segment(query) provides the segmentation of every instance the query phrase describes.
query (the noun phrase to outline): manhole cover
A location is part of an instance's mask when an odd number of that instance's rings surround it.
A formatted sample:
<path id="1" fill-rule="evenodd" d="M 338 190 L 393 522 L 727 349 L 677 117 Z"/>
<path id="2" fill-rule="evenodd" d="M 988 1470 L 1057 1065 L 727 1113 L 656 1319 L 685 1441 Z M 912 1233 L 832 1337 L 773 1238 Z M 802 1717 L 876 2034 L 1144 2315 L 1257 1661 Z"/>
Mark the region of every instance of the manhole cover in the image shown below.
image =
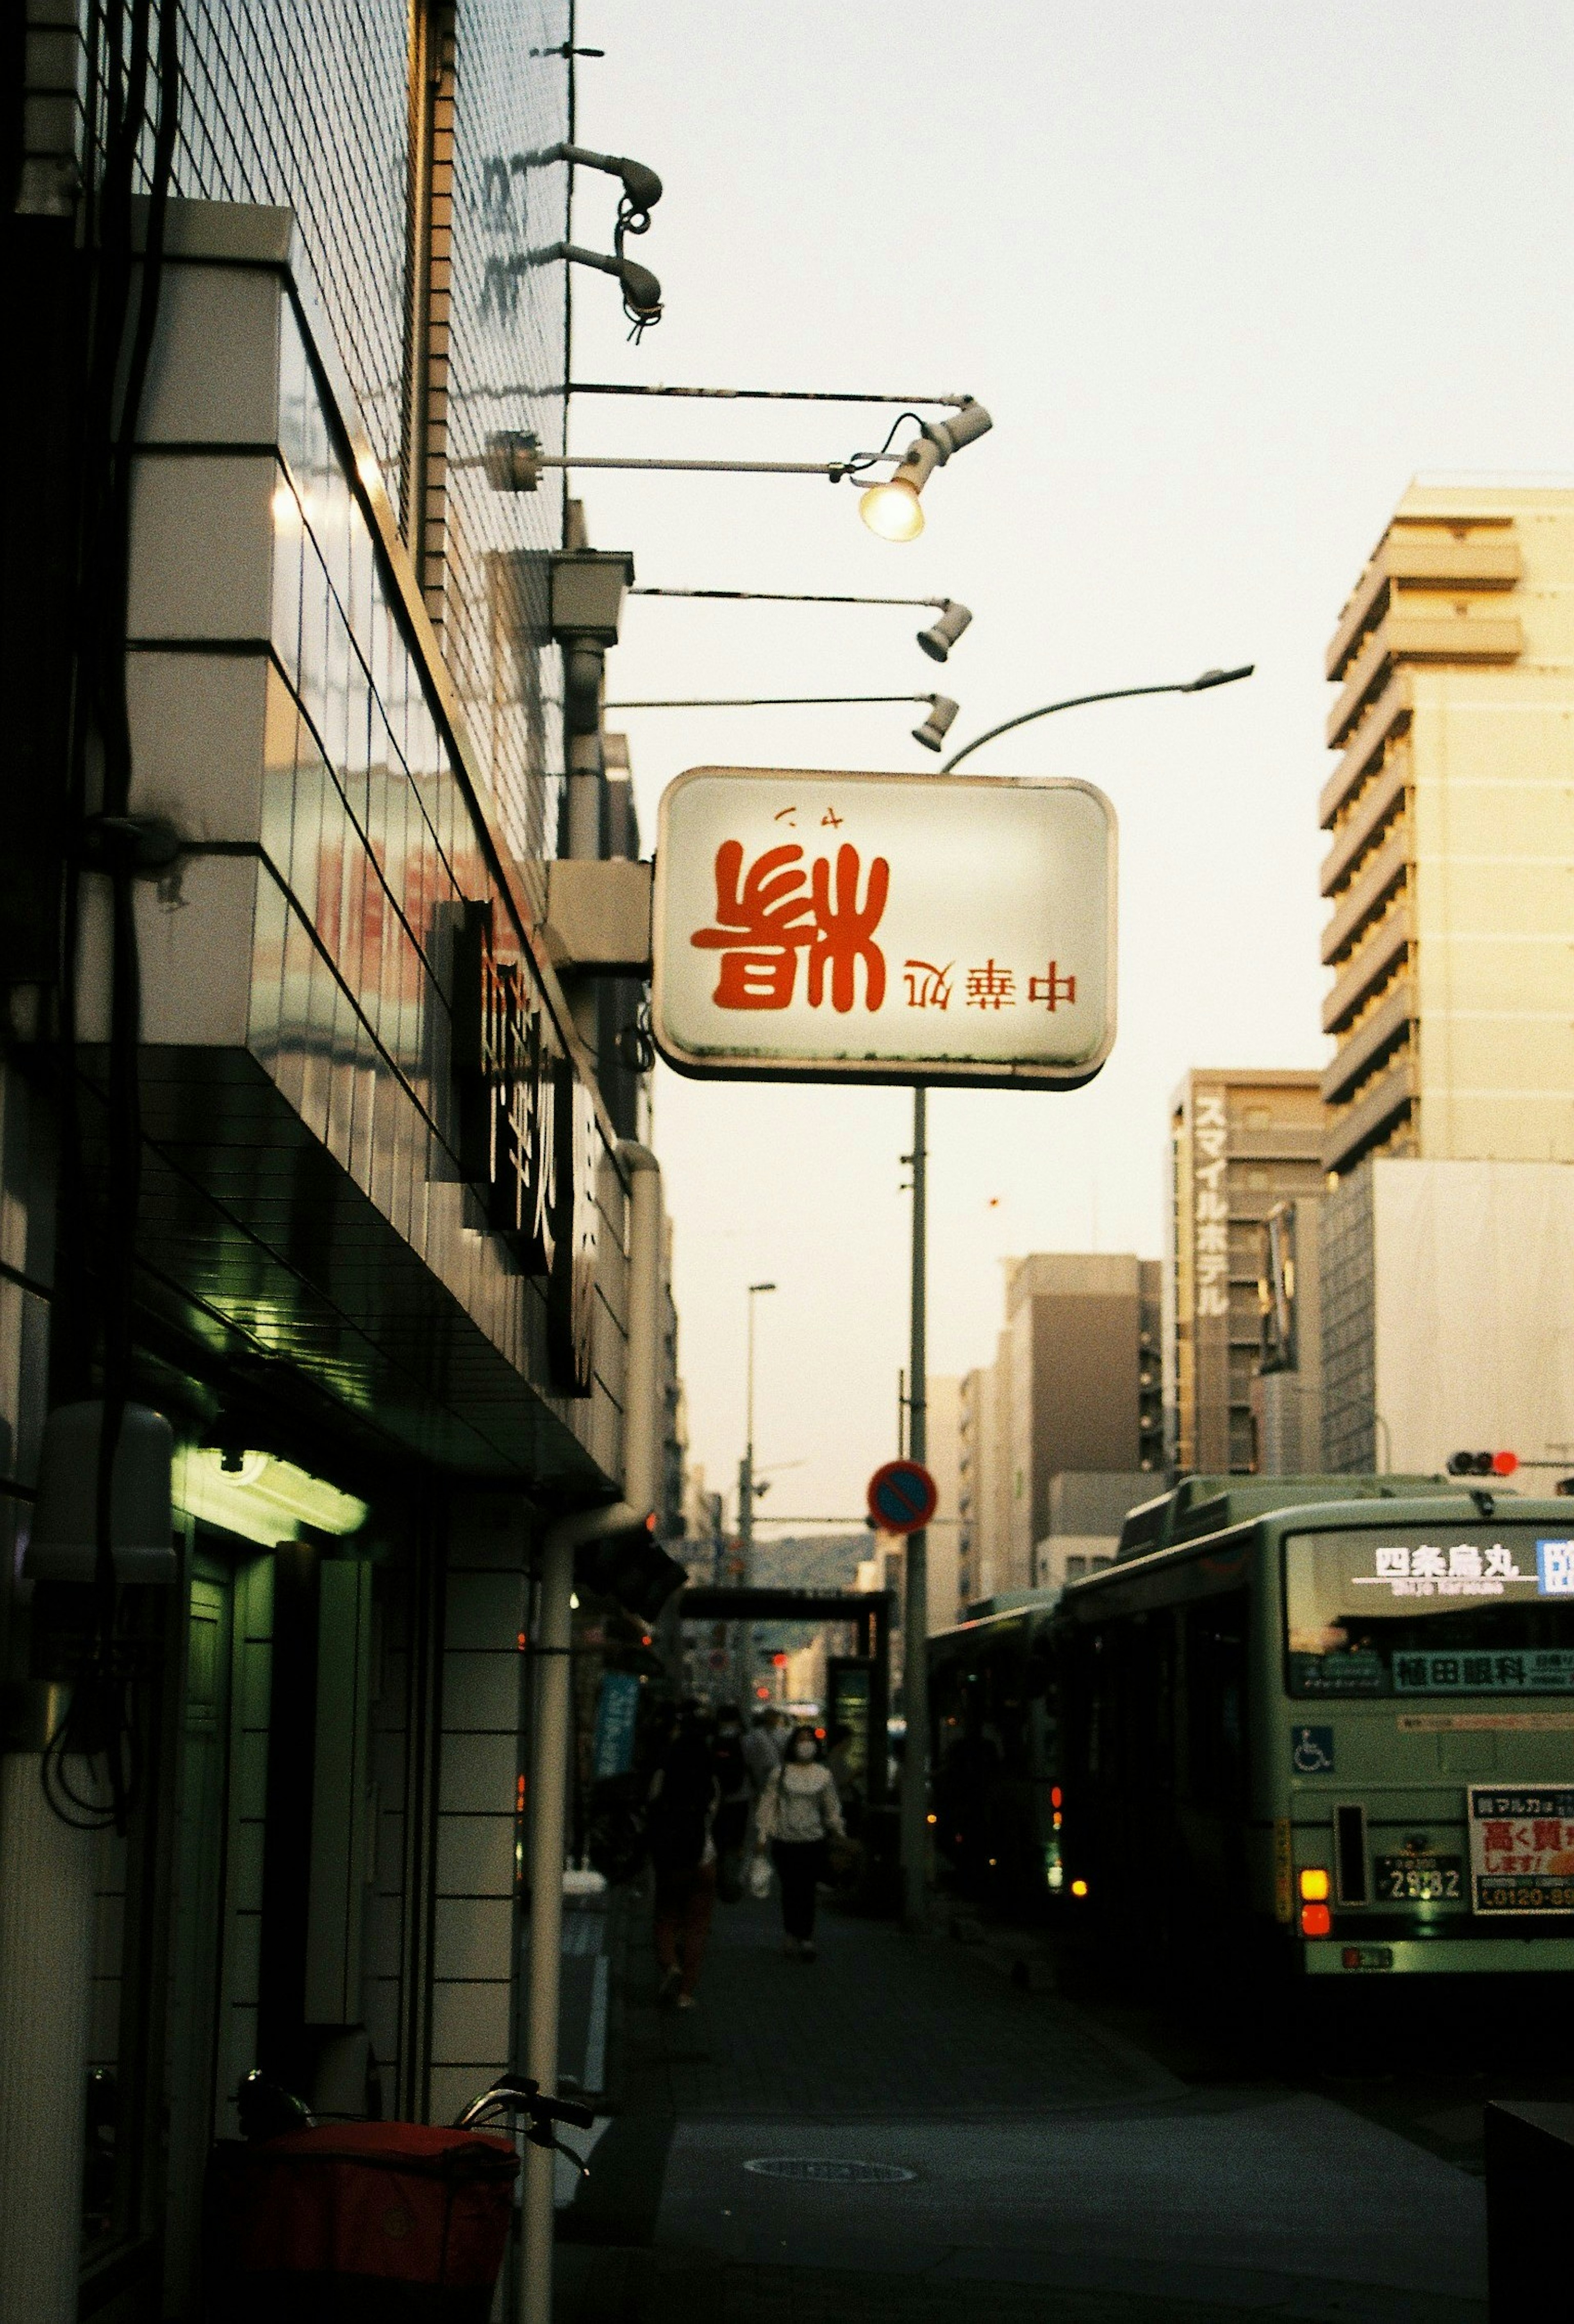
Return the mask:
<path id="1" fill-rule="evenodd" d="M 773 2156 L 746 2160 L 745 2169 L 758 2175 L 792 2181 L 844 2184 L 893 2184 L 913 2181 L 917 2174 L 911 2170 L 892 2164 L 829 2159 Z"/>

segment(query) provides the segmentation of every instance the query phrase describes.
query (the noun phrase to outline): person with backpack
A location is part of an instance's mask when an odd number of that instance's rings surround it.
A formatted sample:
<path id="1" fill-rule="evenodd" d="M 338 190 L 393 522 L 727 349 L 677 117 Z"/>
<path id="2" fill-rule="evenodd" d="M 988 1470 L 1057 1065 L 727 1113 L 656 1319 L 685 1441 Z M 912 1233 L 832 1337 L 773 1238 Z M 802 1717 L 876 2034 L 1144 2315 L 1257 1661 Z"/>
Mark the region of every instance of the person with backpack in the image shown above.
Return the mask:
<path id="1" fill-rule="evenodd" d="M 756 1847 L 769 1849 L 780 1880 L 785 1950 L 789 1957 L 813 1963 L 817 1957 L 814 1932 L 818 1882 L 826 1876 L 828 1840 L 846 1837 L 835 1782 L 819 1756 L 819 1743 L 812 1726 L 801 1725 L 793 1732 L 786 1759 L 770 1778 L 761 1796 L 756 1819 Z"/>
<path id="2" fill-rule="evenodd" d="M 711 1829 L 719 1798 L 709 1736 L 698 1705 L 684 1704 L 651 1784 L 647 1818 L 647 1839 L 655 1877 L 654 1946 L 660 1976 L 660 2003 L 686 2010 L 695 2006 L 695 1990 L 714 1909 L 717 1884 L 717 1851 Z"/>

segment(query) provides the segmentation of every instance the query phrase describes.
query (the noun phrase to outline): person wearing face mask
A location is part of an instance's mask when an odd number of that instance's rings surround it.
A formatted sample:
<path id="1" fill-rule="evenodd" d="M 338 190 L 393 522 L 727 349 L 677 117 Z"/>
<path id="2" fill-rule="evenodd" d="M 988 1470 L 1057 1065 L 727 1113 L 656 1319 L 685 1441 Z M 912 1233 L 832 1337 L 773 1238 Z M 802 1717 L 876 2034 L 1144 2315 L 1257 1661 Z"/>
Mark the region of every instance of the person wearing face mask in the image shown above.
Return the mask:
<path id="1" fill-rule="evenodd" d="M 818 1882 L 825 1876 L 828 1839 L 845 1837 L 839 1802 L 829 1769 L 821 1762 L 815 1729 L 804 1724 L 794 1730 L 785 1761 L 770 1779 L 761 1798 L 756 1820 L 757 1847 L 769 1847 L 780 1882 L 786 1954 L 812 1963 L 817 1957 L 813 1940 Z"/>

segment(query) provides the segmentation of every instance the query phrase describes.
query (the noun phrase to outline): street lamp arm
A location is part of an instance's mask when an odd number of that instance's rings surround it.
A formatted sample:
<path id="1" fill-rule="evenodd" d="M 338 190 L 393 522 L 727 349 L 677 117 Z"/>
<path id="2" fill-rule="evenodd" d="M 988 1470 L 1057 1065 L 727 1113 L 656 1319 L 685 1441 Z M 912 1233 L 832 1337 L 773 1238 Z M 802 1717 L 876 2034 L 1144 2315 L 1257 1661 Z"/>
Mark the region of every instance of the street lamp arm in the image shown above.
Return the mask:
<path id="1" fill-rule="evenodd" d="M 1106 690 L 1068 698 L 1038 707 L 1007 720 L 976 738 L 945 762 L 938 771 L 946 774 L 986 743 L 1008 732 L 1048 715 L 1074 707 L 1112 700 L 1153 696 L 1199 692 L 1248 678 L 1253 674 L 1255 664 L 1228 670 L 1212 669 L 1190 681 Z"/>

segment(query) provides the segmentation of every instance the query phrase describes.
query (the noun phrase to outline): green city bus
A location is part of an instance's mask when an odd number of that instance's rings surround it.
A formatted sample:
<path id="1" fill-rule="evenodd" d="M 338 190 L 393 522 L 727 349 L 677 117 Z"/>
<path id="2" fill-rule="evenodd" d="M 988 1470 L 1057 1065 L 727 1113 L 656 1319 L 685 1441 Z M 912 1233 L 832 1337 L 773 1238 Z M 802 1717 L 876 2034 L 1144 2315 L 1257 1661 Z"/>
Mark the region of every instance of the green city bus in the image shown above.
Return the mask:
<path id="1" fill-rule="evenodd" d="M 1476 1975 L 1574 1969 L 1574 1505 L 1425 1477 L 1194 1478 L 1128 1516 L 1115 1564 L 1067 1587 L 1055 1618 L 1065 1798 L 1063 1893 L 1119 1942 L 1190 1974 L 1266 1965 L 1300 1980 L 1374 1973 Z"/>

